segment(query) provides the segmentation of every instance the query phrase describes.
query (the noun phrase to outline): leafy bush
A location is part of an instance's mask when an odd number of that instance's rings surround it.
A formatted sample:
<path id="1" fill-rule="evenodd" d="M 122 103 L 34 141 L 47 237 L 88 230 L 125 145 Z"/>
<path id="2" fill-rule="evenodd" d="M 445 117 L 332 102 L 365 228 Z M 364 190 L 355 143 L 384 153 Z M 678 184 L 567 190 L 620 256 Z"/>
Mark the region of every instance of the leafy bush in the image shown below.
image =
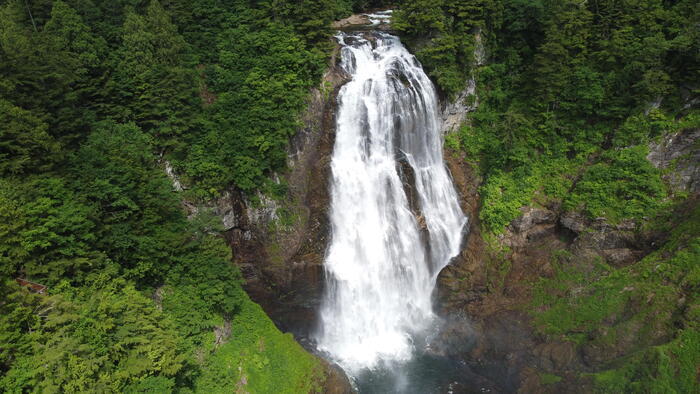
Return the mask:
<path id="1" fill-rule="evenodd" d="M 527 204 L 530 200 L 534 191 L 533 185 L 525 179 L 515 177 L 508 173 L 497 173 L 491 175 L 480 189 L 480 194 L 487 203 L 482 206 L 479 214 L 481 220 L 487 228 L 497 231 L 503 228 L 520 214 L 519 208 Z"/>
<path id="2" fill-rule="evenodd" d="M 284 194 L 284 186 L 270 188 L 265 176 L 284 168 L 286 142 L 295 129 L 309 89 L 317 83 L 323 70 L 330 31 L 325 28 L 331 18 L 349 11 L 350 1 L 306 0 L 303 6 L 265 2 L 194 0 L 85 2 L 84 1 L 3 2 L 0 7 L 0 137 L 0 272 L 4 278 L 22 277 L 48 286 L 49 295 L 36 295 L 14 282 L 0 282 L 0 392 L 152 392 L 191 391 L 209 359 L 233 345 L 214 346 L 214 329 L 232 321 L 236 339 L 248 331 L 271 344 L 265 354 L 276 370 L 256 370 L 256 379 L 282 385 L 281 375 L 299 388 L 313 387 L 321 379 L 319 363 L 287 336 L 283 336 L 242 291 L 241 277 L 215 218 L 203 211 L 188 222 L 178 196 L 161 167 L 164 156 L 175 165 L 195 196 L 211 196 L 230 186 L 251 192 L 262 186 Z M 255 312 L 236 317 L 252 308 Z"/>
<path id="3" fill-rule="evenodd" d="M 31 388 L 46 392 L 117 391 L 122 387 L 140 382 L 150 376 L 156 375 L 164 379 L 172 379 L 182 367 L 183 355 L 177 355 L 179 338 L 173 328 L 172 322 L 161 314 L 152 302 L 123 281 L 101 283 L 93 288 L 78 289 L 63 287 L 63 294 L 39 300 L 24 290 L 16 290 L 13 297 L 22 297 L 21 304 L 35 303 L 41 319 L 36 320 L 30 327 L 35 347 L 16 361 L 19 368 L 12 368 L 0 382 L 0 387 L 9 392 L 19 392 Z"/>
<path id="4" fill-rule="evenodd" d="M 615 151 L 606 152 L 602 157 L 601 162 L 589 167 L 564 201 L 564 207 L 568 209 L 581 209 L 592 218 L 599 217 L 606 217 L 613 221 L 625 218 L 639 218 L 652 213 L 656 209 L 661 208 L 661 199 L 666 196 L 665 188 L 661 180 L 659 170 L 653 167 L 646 157 L 648 150 L 644 145 Z"/>
<path id="5" fill-rule="evenodd" d="M 293 29 L 271 22 L 259 31 L 245 25 L 223 31 L 219 39 L 219 63 L 211 73 L 213 91 L 218 95 L 218 99 L 205 113 L 208 120 L 202 123 L 204 134 L 192 146 L 185 161 L 180 163 L 187 175 L 205 191 L 218 190 L 229 184 L 235 184 L 238 188 L 249 192 L 261 187 L 265 181 L 265 175 L 286 166 L 286 148 L 289 137 L 295 133 L 299 125 L 297 115 L 302 108 L 309 89 L 317 81 L 323 68 L 323 57 L 317 50 L 307 50 L 303 41 L 294 34 Z"/>

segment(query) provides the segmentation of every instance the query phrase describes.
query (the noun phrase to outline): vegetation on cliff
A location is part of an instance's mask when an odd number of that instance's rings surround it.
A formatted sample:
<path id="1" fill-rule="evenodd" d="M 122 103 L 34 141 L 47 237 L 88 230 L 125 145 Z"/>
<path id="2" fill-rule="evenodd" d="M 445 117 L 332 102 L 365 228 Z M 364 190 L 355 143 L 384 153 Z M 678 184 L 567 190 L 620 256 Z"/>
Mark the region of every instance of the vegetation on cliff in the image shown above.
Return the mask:
<path id="1" fill-rule="evenodd" d="M 555 339 L 574 342 L 587 358 L 590 374 L 580 373 L 580 377 L 593 379 L 598 390 L 609 392 L 693 392 L 697 390 L 698 318 L 698 229 L 697 197 L 663 182 L 663 172 L 647 160 L 650 144 L 671 134 L 700 127 L 700 115 L 697 104 L 700 83 L 699 10 L 696 1 L 663 2 L 659 0 L 599 1 L 498 0 L 427 2 L 420 0 L 405 0 L 395 14 L 395 27 L 402 32 L 447 99 L 457 97 L 471 77 L 477 82 L 477 94 L 467 99 L 479 102 L 466 125 L 447 137 L 448 147 L 463 151 L 482 176 L 480 218 L 486 239 L 495 241 L 526 205 L 543 206 L 561 212 L 579 212 L 591 220 L 600 220 L 613 225 L 624 221 L 637 223 L 636 233 L 656 241 L 642 248 L 656 250 L 632 266 L 613 266 L 600 259 L 590 261 L 562 250 L 553 257 L 554 276 L 533 284 L 533 303 L 523 306 L 531 312 L 539 334 Z M 485 65 L 478 66 L 474 55 L 475 33 L 484 41 L 488 58 Z"/>
<path id="2" fill-rule="evenodd" d="M 395 27 L 408 35 L 408 42 L 417 47 L 417 55 L 446 94 L 452 97 L 465 87 L 467 78 L 477 78 L 479 105 L 470 122 L 449 139 L 454 145 L 461 147 L 476 161 L 486 178 L 482 219 L 490 230 L 498 232 L 519 214 L 518 208 L 536 197 L 564 199 L 568 209 L 584 209 L 592 218 L 603 213 L 610 219 L 640 217 L 665 197 L 658 175 L 645 159 L 645 145 L 662 134 L 700 125 L 697 109 L 686 105 L 696 96 L 699 82 L 697 49 L 700 36 L 697 29 L 698 16 L 696 2 L 680 1 L 669 5 L 660 1 L 601 2 L 493 1 L 455 1 L 440 8 L 423 7 L 420 1 L 405 1 L 395 18 Z M 442 45 L 446 41 L 473 42 L 473 33 L 481 28 L 490 58 L 487 65 L 475 67 L 473 45 L 458 49 Z M 476 12 L 458 11 L 475 7 Z M 460 74 L 451 73 L 452 68 L 461 70 Z"/>
<path id="3" fill-rule="evenodd" d="M 550 278 L 544 278 L 535 284 L 532 306 L 539 312 L 534 314 L 537 329 L 543 335 L 575 342 L 592 365 L 604 365 L 593 372 L 582 374 L 592 378 L 599 389 L 605 392 L 664 392 L 691 393 L 697 390 L 697 367 L 700 363 L 700 216 L 700 206 L 683 206 L 652 223 L 670 232 L 662 247 L 631 266 L 616 268 L 598 259 L 592 270 L 587 269 L 569 253 L 560 251 L 554 264 L 556 273 Z"/>
<path id="4" fill-rule="evenodd" d="M 208 197 L 231 185 L 245 191 L 268 187 L 267 175 L 284 168 L 286 141 L 298 125 L 297 118 L 310 87 L 317 84 L 325 66 L 332 19 L 348 12 L 360 2 L 328 0 L 306 0 L 298 4 L 275 1 L 162 0 L 132 1 L 46 0 L 30 1 L 0 1 L 0 234 L 0 392 L 92 392 L 243 391 L 271 392 L 284 385 L 294 392 L 318 391 L 326 370 L 289 336 L 281 334 L 241 288 L 241 276 L 221 235 L 220 220 L 203 209 L 188 218 L 163 169 L 167 158 L 188 186 L 187 197 Z M 47 294 L 38 294 L 14 281 L 19 277 L 48 286 Z"/>
<path id="5" fill-rule="evenodd" d="M 204 209 L 188 218 L 162 169 L 167 158 L 187 186 L 187 198 L 208 198 L 231 186 L 247 192 L 285 188 L 270 181 L 268 176 L 284 169 L 287 139 L 297 128 L 307 94 L 323 73 L 330 43 L 329 21 L 353 11 L 384 5 L 382 0 L 305 0 L 293 3 L 281 1 L 163 0 L 0 0 L 0 313 L 0 391 L 15 392 L 273 391 L 284 385 L 291 392 L 316 391 L 325 371 L 287 335 L 283 335 L 241 289 L 241 277 L 220 234 L 220 222 Z M 646 158 L 649 144 L 671 132 L 700 127 L 697 99 L 700 76 L 698 4 L 692 0 L 560 1 L 538 0 L 402 0 L 394 21 L 446 97 L 456 97 L 471 77 L 477 81 L 479 106 L 468 124 L 447 138 L 451 146 L 465 151 L 483 175 L 481 221 L 487 233 L 498 234 L 528 204 L 554 205 L 613 223 L 631 219 L 661 234 L 654 252 L 632 266 L 617 267 L 598 261 L 582 265 L 564 251 L 557 254 L 554 276 L 534 283 L 531 311 L 539 333 L 575 343 L 584 351 L 623 340 L 635 344 L 619 354 L 608 354 L 586 374 L 602 391 L 691 391 L 697 383 L 698 331 L 698 210 L 687 194 L 670 188 Z M 486 65 L 475 68 L 476 31 L 481 31 L 489 57 Z M 19 276 L 48 286 L 48 294 L 37 294 L 13 281 Z M 560 377 L 543 373 L 554 384 Z"/>

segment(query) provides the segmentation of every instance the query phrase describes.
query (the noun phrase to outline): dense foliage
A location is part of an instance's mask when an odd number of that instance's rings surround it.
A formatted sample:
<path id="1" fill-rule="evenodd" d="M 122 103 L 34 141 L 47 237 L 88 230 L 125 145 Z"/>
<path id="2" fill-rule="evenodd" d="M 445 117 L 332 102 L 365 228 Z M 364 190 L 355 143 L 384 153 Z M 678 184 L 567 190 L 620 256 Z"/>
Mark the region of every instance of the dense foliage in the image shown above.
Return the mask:
<path id="1" fill-rule="evenodd" d="M 288 336 L 281 334 L 241 289 L 240 275 L 221 236 L 218 220 L 202 209 L 188 220 L 162 168 L 168 159 L 187 186 L 187 198 L 207 198 L 230 186 L 248 192 L 270 187 L 269 175 L 284 169 L 287 139 L 295 130 L 309 89 L 319 83 L 329 52 L 329 22 L 352 11 L 387 5 L 384 0 L 232 0 L 0 0 L 0 341 L 0 392 L 275 391 L 283 384 L 292 392 L 316 391 L 321 372 L 319 364 Z M 696 97 L 700 83 L 700 10 L 694 0 L 555 1 L 545 0 L 402 0 L 394 22 L 446 97 L 456 98 L 470 78 L 476 81 L 479 105 L 469 124 L 447 138 L 451 147 L 465 151 L 483 174 L 481 222 L 489 232 L 498 233 L 528 204 L 555 204 L 612 222 L 658 216 L 684 197 L 668 189 L 646 158 L 648 142 L 670 132 L 699 126 Z M 640 349 L 625 362 L 593 375 L 600 388 L 613 392 L 652 387 L 659 391 L 686 391 L 697 363 L 697 211 L 693 211 L 680 231 L 672 233 L 664 247 L 633 267 L 618 269 L 601 264 L 592 272 L 578 272 L 561 263 L 553 280 L 537 283 L 535 302 L 544 311 L 535 317 L 543 335 L 560 335 L 578 343 L 611 341 L 628 326 L 597 337 L 594 328 L 601 320 L 638 302 L 651 288 L 658 296 L 624 324 L 658 326 L 669 335 L 652 344 L 639 334 Z M 689 294 L 682 316 L 659 317 L 679 292 Z M 20 276 L 48 286 L 48 294 L 36 294 L 12 280 Z M 583 288 L 589 298 L 558 294 L 562 286 Z M 483 44 L 489 61 L 481 66 L 473 54 Z"/>
<path id="2" fill-rule="evenodd" d="M 528 308 L 541 335 L 575 343 L 582 355 L 591 349 L 608 349 L 607 360 L 616 360 L 606 365 L 591 361 L 596 373 L 579 375 L 593 379 L 596 389 L 605 392 L 697 392 L 698 337 L 698 238 L 700 234 L 697 200 L 686 201 L 688 194 L 672 189 L 662 181 L 662 173 L 647 160 L 650 143 L 673 133 L 699 127 L 698 97 L 700 84 L 700 9 L 696 1 L 627 0 L 621 1 L 479 0 L 441 1 L 405 0 L 395 14 L 395 27 L 402 32 L 446 98 L 457 98 L 471 78 L 476 84 L 476 95 L 466 99 L 479 105 L 462 128 L 446 137 L 446 146 L 463 154 L 482 175 L 480 219 L 487 239 L 494 240 L 527 204 L 574 212 L 613 224 L 629 219 L 638 223 L 638 231 L 652 231 L 664 236 L 653 246 L 660 249 L 630 267 L 613 267 L 601 261 L 584 261 L 563 250 L 552 263 L 556 274 L 534 285 L 534 299 Z M 561 381 L 562 377 L 543 373 L 542 381 L 551 384 Z M 635 344 L 625 353 L 615 353 L 616 343 Z M 510 268 L 505 260 L 498 271 Z"/>
<path id="3" fill-rule="evenodd" d="M 451 98 L 465 88 L 467 79 L 474 78 L 478 85 L 478 107 L 470 124 L 448 139 L 452 146 L 463 149 L 476 161 L 486 178 L 484 189 L 486 196 L 482 218 L 488 228 L 497 232 L 518 214 L 517 208 L 539 193 L 542 201 L 548 197 L 561 198 L 568 193 L 567 208 L 582 208 L 591 216 L 601 215 L 604 206 L 608 218 L 639 217 L 666 196 L 657 173 L 644 159 L 645 144 L 664 133 L 697 126 L 700 121 L 696 108 L 690 105 L 700 85 L 700 34 L 696 28 L 700 14 L 694 1 L 663 2 L 658 0 L 574 2 L 532 0 L 520 1 L 460 1 L 429 8 L 417 0 L 404 2 L 396 16 L 396 28 L 408 35 L 408 43 L 417 48 L 417 54 L 443 91 Z M 488 55 L 488 63 L 478 67 L 475 57 L 475 35 Z M 605 199 L 612 195 L 618 202 Z"/>
<path id="4" fill-rule="evenodd" d="M 288 336 L 282 335 L 242 290 L 240 274 L 221 235 L 220 221 L 203 208 L 188 219 L 163 168 L 168 159 L 190 187 L 187 198 L 213 196 L 227 186 L 249 191 L 265 187 L 267 176 L 284 168 L 286 142 L 295 129 L 309 89 L 318 83 L 325 65 L 332 18 L 348 13 L 355 3 L 332 0 L 306 0 L 301 4 L 277 1 L 160 0 L 108 1 L 72 0 L 0 1 L 0 301 L 0 392 L 169 392 L 256 390 L 269 393 L 283 381 L 302 391 L 316 390 L 323 376 L 321 365 Z M 19 277 L 48 286 L 47 294 L 37 294 L 13 281 Z"/>

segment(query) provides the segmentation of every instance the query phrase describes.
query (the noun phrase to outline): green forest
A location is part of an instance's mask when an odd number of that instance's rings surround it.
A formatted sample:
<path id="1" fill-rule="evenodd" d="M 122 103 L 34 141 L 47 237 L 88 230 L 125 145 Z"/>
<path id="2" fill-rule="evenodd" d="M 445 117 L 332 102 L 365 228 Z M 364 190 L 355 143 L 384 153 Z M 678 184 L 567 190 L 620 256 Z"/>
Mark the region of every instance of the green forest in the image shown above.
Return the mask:
<path id="1" fill-rule="evenodd" d="M 287 191 L 270 177 L 286 168 L 288 139 L 296 133 L 311 89 L 319 85 L 335 44 L 331 22 L 356 12 L 388 6 L 382 0 L 0 0 L 0 393 L 145 392 L 235 392 L 243 381 L 249 392 L 320 392 L 325 372 L 322 362 L 280 331 L 242 289 L 242 277 L 222 236 L 221 221 L 206 209 L 189 218 L 181 200 L 208 201 L 229 188 L 281 197 Z M 470 78 L 476 79 L 479 105 L 470 122 L 445 138 L 448 148 L 464 152 L 483 178 L 480 220 L 487 236 L 497 237 L 525 205 L 555 202 L 593 218 L 604 217 L 614 223 L 631 218 L 668 231 L 662 246 L 638 264 L 621 269 L 602 266 L 594 272 L 575 272 L 562 265 L 555 278 L 536 284 L 532 315 L 543 335 L 560 335 L 581 343 L 609 311 L 622 309 L 633 294 L 617 296 L 628 284 L 660 294 L 682 292 L 687 295 L 685 312 L 664 323 L 673 333 L 666 343 L 641 343 L 638 352 L 594 376 L 601 390 L 609 392 L 697 392 L 697 367 L 700 363 L 700 216 L 689 194 L 672 191 L 646 157 L 649 142 L 669 132 L 700 127 L 697 99 L 700 89 L 700 4 L 695 0 L 403 0 L 394 2 L 394 28 L 419 59 L 445 99 L 456 97 Z M 604 293 L 602 302 L 551 296 L 562 282 Z M 188 188 L 176 193 L 163 168 L 169 162 Z M 45 295 L 16 284 L 17 277 L 48 286 Z M 660 296 L 641 313 L 653 315 L 672 301 Z M 488 62 L 475 64 L 476 33 L 481 37 Z M 232 327 L 224 341 L 216 340 L 218 328 Z M 563 314 L 578 315 L 575 319 L 558 319 Z"/>
<path id="2" fill-rule="evenodd" d="M 700 12 L 695 1 L 525 1 L 451 1 L 438 8 L 431 8 L 420 1 L 407 1 L 396 17 L 394 25 L 416 49 L 417 55 L 446 96 L 453 97 L 465 86 L 467 78 L 474 77 L 478 81 L 479 106 L 470 123 L 447 140 L 452 147 L 465 150 L 487 178 L 481 194 L 485 201 L 481 219 L 488 230 L 498 232 L 518 215 L 518 208 L 528 203 L 538 193 L 540 199 L 561 199 L 567 208 L 584 210 L 591 218 L 604 216 L 614 221 L 651 215 L 666 195 L 658 175 L 645 157 L 648 142 L 664 133 L 700 126 L 700 116 L 696 107 L 685 105 L 697 95 L 700 84 L 700 32 L 697 28 Z M 476 31 L 481 31 L 489 63 L 477 67 L 474 56 Z"/>
<path id="3" fill-rule="evenodd" d="M 507 225 L 521 214 L 521 206 L 560 206 L 563 211 L 581 212 L 590 219 L 614 224 L 626 221 L 636 223 L 635 232 L 661 234 L 656 250 L 634 265 L 619 268 L 595 260 L 593 270 L 563 249 L 554 262 L 555 275 L 532 284 L 534 297 L 527 310 L 535 322 L 537 332 L 544 337 L 575 343 L 577 347 L 594 346 L 614 347 L 615 342 L 637 340 L 634 351 L 595 371 L 582 372 L 580 376 L 592 378 L 596 391 L 611 393 L 698 393 L 697 367 L 700 361 L 700 211 L 696 196 L 672 188 L 662 180 L 663 172 L 648 162 L 649 144 L 670 134 L 700 127 L 700 111 L 696 102 L 700 88 L 700 3 L 693 0 L 591 0 L 587 1 L 511 0 L 440 1 L 405 0 L 395 15 L 393 24 L 423 64 L 446 98 L 455 98 L 471 77 L 476 81 L 478 107 L 463 127 L 446 137 L 446 145 L 455 152 L 461 152 L 483 178 L 479 216 L 485 238 L 494 244 Z M 481 65 L 474 53 L 480 44 L 488 59 Z M 543 380 L 554 384 L 563 378 L 549 374 Z M 507 261 L 494 270 L 508 270 Z M 612 320 L 612 328 L 602 326 Z"/>
<path id="4" fill-rule="evenodd" d="M 209 198 L 232 184 L 243 191 L 268 190 L 268 174 L 284 167 L 287 138 L 293 134 L 309 88 L 319 82 L 331 44 L 329 22 L 352 9 L 352 4 L 331 1 L 306 1 L 296 4 L 274 1 L 172 1 L 12 0 L 0 2 L 0 273 L 0 392 L 232 392 L 242 380 L 249 380 L 248 389 L 259 393 L 286 386 L 289 392 L 316 391 L 324 375 L 318 359 L 305 352 L 289 335 L 283 335 L 241 288 L 241 276 L 220 233 L 221 222 L 205 209 L 189 220 L 162 167 L 167 159 L 192 187 L 186 191 L 188 199 Z M 14 282 L 18 276 L 48 286 L 48 295 L 37 295 Z M 231 324 L 230 338 L 215 346 L 214 328 Z"/>

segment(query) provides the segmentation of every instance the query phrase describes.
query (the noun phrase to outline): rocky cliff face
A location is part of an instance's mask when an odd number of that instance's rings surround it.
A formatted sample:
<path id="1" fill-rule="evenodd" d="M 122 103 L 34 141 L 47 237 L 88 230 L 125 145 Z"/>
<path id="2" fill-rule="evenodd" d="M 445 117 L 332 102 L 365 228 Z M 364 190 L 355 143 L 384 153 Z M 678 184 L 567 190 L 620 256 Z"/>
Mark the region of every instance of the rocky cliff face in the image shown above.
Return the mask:
<path id="1" fill-rule="evenodd" d="M 438 309 L 447 322 L 443 334 L 442 348 L 436 350 L 462 360 L 483 380 L 483 386 L 502 391 L 541 392 L 586 392 L 592 390 L 589 382 L 579 379 L 578 372 L 589 371 L 626 353 L 634 346 L 634 336 L 619 341 L 615 346 L 578 348 L 571 343 L 537 335 L 531 317 L 526 311 L 532 296 L 532 284 L 541 278 L 553 277 L 554 251 L 567 251 L 584 270 L 603 260 L 616 268 L 633 264 L 650 252 L 660 235 L 641 231 L 638 223 L 628 221 L 612 225 L 603 219 L 590 220 L 575 212 L 565 212 L 557 205 L 521 208 L 522 214 L 497 238 L 482 234 L 479 219 L 481 177 L 461 153 L 447 151 L 445 157 L 461 199 L 461 207 L 470 218 L 461 253 L 439 276 L 437 294 Z M 304 126 L 290 143 L 288 172 L 279 176 L 289 184 L 289 196 L 283 201 L 275 201 L 260 195 L 254 202 L 232 189 L 215 203 L 215 211 L 221 217 L 236 261 L 244 274 L 247 292 L 260 304 L 282 330 L 294 332 L 301 342 L 315 326 L 316 313 L 323 289 L 323 260 L 329 234 L 328 211 L 330 199 L 328 192 L 329 167 L 334 138 L 336 96 L 347 77 L 336 65 L 335 55 L 319 89 L 314 91 L 302 119 Z M 657 167 L 666 170 L 666 180 L 679 192 L 696 194 L 700 191 L 699 146 L 700 130 L 684 130 L 651 145 L 648 159 Z M 465 121 L 478 104 L 474 81 L 470 81 L 455 101 L 443 103 L 443 132 L 449 133 Z M 348 386 L 342 375 L 329 369 L 334 392 L 343 392 Z M 546 385 L 542 378 L 543 371 L 564 378 L 560 383 Z M 478 64 L 483 63 L 484 53 L 478 50 Z M 407 185 L 411 184 L 410 173 L 406 172 Z"/>
<path id="2" fill-rule="evenodd" d="M 652 142 L 649 147 L 650 152 L 647 158 L 653 165 L 665 171 L 664 178 L 676 191 L 691 193 L 696 193 L 700 192 L 700 158 L 700 148 L 698 148 L 698 141 L 700 141 L 700 129 L 685 129 L 666 136 L 660 140 Z"/>
<path id="3" fill-rule="evenodd" d="M 605 365 L 633 351 L 641 334 L 641 328 L 630 326 L 616 343 L 601 346 L 594 337 L 603 338 L 609 328 L 620 320 L 603 322 L 599 330 L 593 333 L 589 344 L 578 347 L 573 343 L 539 335 L 536 331 L 529 311 L 533 285 L 542 278 L 554 277 L 553 263 L 561 253 L 567 253 L 571 264 L 579 265 L 582 271 L 593 270 L 596 262 L 604 262 L 617 268 L 635 264 L 656 248 L 665 235 L 643 230 L 641 224 L 628 220 L 613 225 L 602 218 L 591 220 L 576 212 L 565 212 L 556 202 L 549 206 L 528 206 L 521 208 L 522 215 L 516 219 L 497 237 L 482 234 L 479 219 L 481 177 L 461 152 L 447 151 L 445 157 L 461 199 L 462 208 L 469 217 L 469 230 L 463 243 L 462 252 L 439 274 L 437 300 L 439 311 L 447 323 L 442 335 L 445 343 L 463 346 L 449 346 L 452 357 L 465 361 L 474 372 L 484 378 L 481 385 L 490 390 L 513 392 L 589 392 L 593 390 L 592 382 L 581 377 L 580 372 L 599 370 Z M 664 172 L 664 178 L 676 194 L 685 193 L 697 199 L 700 189 L 700 129 L 689 129 L 670 134 L 650 145 L 649 161 Z M 470 80 L 465 89 L 456 99 L 443 105 L 443 132 L 449 133 L 468 119 L 468 114 L 479 105 L 474 81 Z M 663 330 L 653 329 L 644 335 L 649 343 L 660 341 L 665 334 Z M 477 33 L 477 65 L 484 62 L 483 46 Z M 557 377 L 557 382 L 547 382 L 543 374 Z M 461 316 L 456 325 L 454 316 Z"/>
<path id="4" fill-rule="evenodd" d="M 290 141 L 288 152 L 288 171 L 277 176 L 278 182 L 285 182 L 290 189 L 285 200 L 275 200 L 262 194 L 246 196 L 236 189 L 227 190 L 217 199 L 202 207 L 186 202 L 186 207 L 191 214 L 200 209 L 210 209 L 222 221 L 225 237 L 232 249 L 234 261 L 240 268 L 245 280 L 244 287 L 252 299 L 260 305 L 282 331 L 292 331 L 303 346 L 307 335 L 315 326 L 316 313 L 323 289 L 323 259 L 329 233 L 327 211 L 329 204 L 328 186 L 330 158 L 334 141 L 335 109 L 338 91 L 348 78 L 337 64 L 338 47 L 331 56 L 329 67 L 319 86 L 311 92 L 307 107 L 301 118 L 302 126 Z M 340 369 L 322 360 L 326 367 L 323 392 L 337 394 L 352 392 L 349 380 Z M 169 175 L 175 185 L 180 185 L 177 176 L 170 171 Z"/>
<path id="5" fill-rule="evenodd" d="M 467 115 L 478 107 L 478 96 L 476 90 L 476 77 L 473 73 L 472 76 L 468 79 L 465 87 L 457 96 L 454 100 L 444 100 L 442 107 L 442 119 L 441 132 L 448 133 L 453 131 L 460 127 L 467 119 Z M 481 30 L 479 28 L 474 35 L 475 50 L 474 51 L 474 68 L 479 67 L 486 64 L 486 56 L 484 44 L 482 38 Z"/>
<path id="6" fill-rule="evenodd" d="M 330 60 L 330 66 L 319 87 L 312 92 L 306 111 L 302 116 L 303 126 L 291 140 L 288 155 L 288 172 L 278 175 L 289 187 L 288 196 L 282 201 L 276 201 L 260 194 L 254 201 L 235 191 L 230 191 L 217 201 L 215 211 L 222 218 L 226 230 L 225 235 L 231 246 L 236 263 L 240 266 L 245 279 L 245 288 L 254 300 L 262 306 L 283 331 L 293 331 L 298 336 L 305 336 L 315 325 L 315 312 L 322 289 L 323 269 L 322 265 L 328 231 L 327 211 L 329 203 L 327 182 L 329 177 L 329 166 L 334 138 L 334 118 L 337 93 L 347 77 L 336 64 L 337 48 Z"/>
<path id="7" fill-rule="evenodd" d="M 456 334 L 471 335 L 470 346 L 458 355 L 476 371 L 492 381 L 497 390 L 525 392 L 591 392 L 591 383 L 580 376 L 580 372 L 599 370 L 610 362 L 635 350 L 642 335 L 642 328 L 630 325 L 616 342 L 604 345 L 597 344 L 596 336 L 604 337 L 611 327 L 629 317 L 619 317 L 602 323 L 587 345 L 578 347 L 572 343 L 537 335 L 531 316 L 528 312 L 533 286 L 540 278 L 550 278 L 554 275 L 552 263 L 563 250 L 569 256 L 567 261 L 582 271 L 593 270 L 597 261 L 616 267 L 623 267 L 636 263 L 656 248 L 665 235 L 644 229 L 632 220 L 610 225 L 603 217 L 591 220 L 576 212 L 564 212 L 558 204 L 542 207 L 523 207 L 521 216 L 513 221 L 500 236 L 490 238 L 482 235 L 478 218 L 480 200 L 478 190 L 481 180 L 475 170 L 458 152 L 448 152 L 446 158 L 462 200 L 462 207 L 470 216 L 470 229 L 461 253 L 440 275 L 438 285 L 438 302 L 442 316 L 466 315 L 471 329 Z M 649 159 L 655 166 L 666 170 L 665 178 L 677 192 L 690 193 L 691 199 L 698 198 L 698 172 L 700 131 L 685 130 L 670 135 L 650 147 Z M 651 328 L 643 335 L 645 342 L 656 343 L 664 339 L 665 333 L 663 329 Z M 555 375 L 563 379 L 555 384 L 544 384 L 542 373 Z"/>

